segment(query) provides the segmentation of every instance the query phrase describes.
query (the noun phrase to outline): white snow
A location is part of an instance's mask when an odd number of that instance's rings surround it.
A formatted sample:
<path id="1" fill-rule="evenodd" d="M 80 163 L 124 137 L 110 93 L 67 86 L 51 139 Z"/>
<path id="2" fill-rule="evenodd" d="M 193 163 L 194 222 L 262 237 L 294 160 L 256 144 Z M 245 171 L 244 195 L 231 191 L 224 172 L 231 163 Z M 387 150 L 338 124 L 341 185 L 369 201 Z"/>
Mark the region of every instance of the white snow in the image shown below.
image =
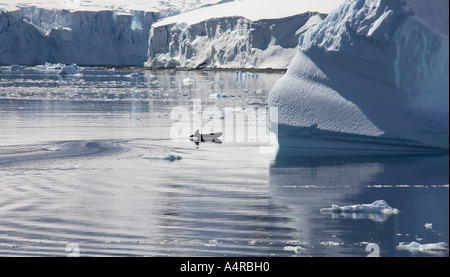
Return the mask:
<path id="1" fill-rule="evenodd" d="M 237 17 L 243 17 L 249 20 L 254 21 L 265 19 L 272 19 L 289 17 L 294 15 L 308 12 L 329 13 L 343 2 L 343 0 L 298 0 L 294 1 L 290 0 L 279 0 L 275 1 L 271 0 L 239 0 L 197 9 L 171 17 L 167 18 L 156 23 L 154 27 L 158 27 L 178 23 L 185 23 L 188 25 L 193 25 L 212 18 Z"/>
<path id="2" fill-rule="evenodd" d="M 151 12 L 163 12 L 166 16 L 176 14 L 198 8 L 202 6 L 216 4 L 222 0 L 181 0 L 159 1 L 127 0 L 128 1 L 118 0 L 3 0 L 0 4 L 0 8 L 9 11 L 13 11 L 23 7 L 30 7 L 34 6 L 51 10 L 52 9 L 58 10 L 67 9 L 75 11 L 92 11 L 113 10 L 125 12 L 132 10 L 141 10 Z"/>
<path id="3" fill-rule="evenodd" d="M 368 213 L 393 214 L 397 214 L 398 210 L 389 206 L 387 202 L 383 200 L 377 200 L 370 204 L 359 204 L 347 206 L 339 206 L 333 204 L 331 208 L 324 208 L 320 209 L 320 212 L 327 213 Z"/>
<path id="4" fill-rule="evenodd" d="M 228 1 L 218 0 L 128 1 L 110 0 L 6 0 L 0 4 L 0 65 L 9 65 L 13 64 L 30 65 L 43 64 L 47 62 L 68 64 L 75 63 L 85 66 L 103 66 L 107 65 L 130 66 L 142 66 L 145 61 L 147 66 L 168 67 L 286 68 L 296 51 L 298 36 L 307 29 L 321 21 L 326 13 L 330 12 L 344 0 L 303 0 L 299 1 L 245 0 Z M 149 30 L 153 23 L 151 38 L 149 43 Z"/>
<path id="5" fill-rule="evenodd" d="M 326 18 L 302 34 L 299 39 L 299 50 L 289 66 L 288 71 L 273 88 L 269 97 L 269 106 L 278 108 L 278 132 L 278 140 L 281 147 L 337 148 L 341 149 L 434 151 L 438 149 L 448 150 L 449 112 L 449 85 L 448 56 L 449 48 L 448 31 L 434 27 L 443 22 L 448 22 L 448 0 L 409 1 L 391 0 L 347 0 Z"/>
<path id="6" fill-rule="evenodd" d="M 421 244 L 417 242 L 412 242 L 408 244 L 404 244 L 400 243 L 396 248 L 398 250 L 419 251 L 425 252 L 444 251 L 449 251 L 448 247 L 447 249 L 447 244 L 444 242 L 435 243 Z"/>

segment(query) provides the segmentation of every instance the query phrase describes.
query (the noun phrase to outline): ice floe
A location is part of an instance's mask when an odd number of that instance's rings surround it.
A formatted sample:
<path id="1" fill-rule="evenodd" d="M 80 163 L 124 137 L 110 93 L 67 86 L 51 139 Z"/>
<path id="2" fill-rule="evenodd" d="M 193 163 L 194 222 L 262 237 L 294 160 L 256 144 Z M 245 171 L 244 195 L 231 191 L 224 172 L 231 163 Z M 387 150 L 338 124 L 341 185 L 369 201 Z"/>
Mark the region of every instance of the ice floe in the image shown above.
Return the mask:
<path id="1" fill-rule="evenodd" d="M 320 213 L 331 213 L 334 217 L 341 216 L 350 218 L 355 219 L 371 219 L 378 222 L 383 222 L 387 220 L 388 216 L 399 213 L 398 209 L 393 208 L 389 206 L 387 202 L 383 200 L 378 200 L 370 204 L 360 204 L 345 206 L 340 206 L 333 204 L 331 208 L 324 208 L 320 209 Z"/>
<path id="2" fill-rule="evenodd" d="M 446 251 L 448 252 L 449 250 L 446 243 L 444 242 L 421 244 L 417 242 L 412 242 L 408 244 L 402 243 L 401 243 L 395 248 L 398 250 L 403 250 L 414 251 L 425 252 Z"/>

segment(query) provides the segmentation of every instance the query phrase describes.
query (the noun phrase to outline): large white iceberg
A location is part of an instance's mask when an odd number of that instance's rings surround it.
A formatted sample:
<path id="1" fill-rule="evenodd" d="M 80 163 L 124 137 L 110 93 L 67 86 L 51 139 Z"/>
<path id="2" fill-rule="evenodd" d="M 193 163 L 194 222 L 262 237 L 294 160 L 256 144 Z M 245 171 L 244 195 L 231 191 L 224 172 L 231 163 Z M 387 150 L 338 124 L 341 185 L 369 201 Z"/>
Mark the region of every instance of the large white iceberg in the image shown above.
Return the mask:
<path id="1" fill-rule="evenodd" d="M 287 72 L 274 86 L 269 97 L 269 106 L 278 108 L 278 117 L 274 117 L 272 128 L 278 132 L 278 142 L 281 147 L 329 148 L 340 149 L 377 150 L 449 151 L 449 75 L 448 0 L 347 0 L 324 20 L 301 35 L 299 39 L 299 50 L 290 65 Z"/>

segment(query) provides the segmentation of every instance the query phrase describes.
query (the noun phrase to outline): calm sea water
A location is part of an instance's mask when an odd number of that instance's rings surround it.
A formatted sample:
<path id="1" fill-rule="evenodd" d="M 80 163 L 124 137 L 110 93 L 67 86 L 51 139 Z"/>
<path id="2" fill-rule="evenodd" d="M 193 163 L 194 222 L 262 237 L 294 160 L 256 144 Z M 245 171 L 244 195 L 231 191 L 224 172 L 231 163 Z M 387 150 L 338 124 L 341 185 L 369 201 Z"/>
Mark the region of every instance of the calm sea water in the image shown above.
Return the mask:
<path id="1" fill-rule="evenodd" d="M 378 245 L 380 256 L 449 256 L 448 251 L 412 251 L 396 249 L 400 244 L 449 242 L 449 155 L 357 156 L 329 156 L 325 153 L 279 152 L 258 142 L 251 141 L 196 144 L 190 141 L 177 142 L 171 139 L 171 131 L 176 121 L 171 116 L 174 107 L 185 107 L 193 114 L 197 113 L 193 100 L 200 99 L 203 107 L 230 108 L 237 114 L 244 114 L 249 110 L 267 106 L 267 96 L 273 84 L 282 76 L 278 73 L 240 74 L 233 72 L 194 72 L 114 70 L 86 68 L 74 76 L 60 76 L 57 69 L 27 68 L 16 72 L 4 67 L 0 69 L 0 256 L 64 256 L 76 253 L 82 256 L 345 256 L 365 257 L 375 250 L 365 249 L 369 243 Z M 376 200 L 384 200 L 400 212 L 392 215 L 320 213 L 320 209 L 338 205 L 368 204 Z"/>

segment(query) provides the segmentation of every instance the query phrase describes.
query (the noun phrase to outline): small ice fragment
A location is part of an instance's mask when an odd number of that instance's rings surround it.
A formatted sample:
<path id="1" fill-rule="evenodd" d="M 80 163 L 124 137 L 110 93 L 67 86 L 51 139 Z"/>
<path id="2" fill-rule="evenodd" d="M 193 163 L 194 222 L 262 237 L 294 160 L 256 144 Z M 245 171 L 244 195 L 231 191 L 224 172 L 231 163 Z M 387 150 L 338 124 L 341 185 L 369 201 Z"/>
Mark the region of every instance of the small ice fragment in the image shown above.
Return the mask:
<path id="1" fill-rule="evenodd" d="M 9 71 L 18 71 L 23 70 L 23 67 L 19 65 L 15 64 L 13 65 L 11 65 L 9 69 L 11 70 Z"/>
<path id="2" fill-rule="evenodd" d="M 432 229 L 432 223 L 427 223 L 424 225 L 426 229 Z"/>
<path id="3" fill-rule="evenodd" d="M 195 80 L 191 78 L 187 77 L 188 78 L 183 79 L 183 84 L 188 85 L 194 84 L 195 82 Z"/>
<path id="4" fill-rule="evenodd" d="M 323 241 L 325 242 L 320 242 L 321 245 L 328 246 L 337 246 L 341 245 L 341 243 L 332 241 L 326 241 L 328 242 Z"/>
<path id="5" fill-rule="evenodd" d="M 285 246 L 284 249 L 286 251 L 292 251 L 296 253 L 298 253 L 305 252 L 306 250 L 306 249 L 300 246 Z"/>

